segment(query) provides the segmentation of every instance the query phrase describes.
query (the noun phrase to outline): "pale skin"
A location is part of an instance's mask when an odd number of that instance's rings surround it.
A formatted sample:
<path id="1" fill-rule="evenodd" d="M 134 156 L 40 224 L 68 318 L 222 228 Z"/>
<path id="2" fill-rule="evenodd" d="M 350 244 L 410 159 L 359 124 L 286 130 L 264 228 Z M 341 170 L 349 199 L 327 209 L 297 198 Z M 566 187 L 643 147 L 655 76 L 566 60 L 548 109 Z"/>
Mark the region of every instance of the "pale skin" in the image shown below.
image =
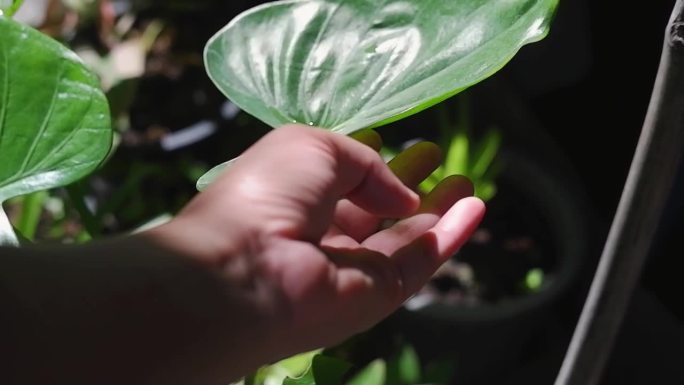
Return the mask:
<path id="1" fill-rule="evenodd" d="M 378 323 L 427 282 L 434 271 L 465 243 L 484 215 L 484 204 L 472 195 L 472 185 L 463 177 L 449 177 L 423 198 L 412 191 L 441 161 L 438 147 L 424 142 L 404 151 L 386 166 L 376 151 L 381 141 L 373 131 L 364 131 L 353 139 L 314 128 L 290 125 L 273 131 L 247 150 L 229 170 L 185 207 L 172 222 L 141 234 L 94 242 L 84 246 L 44 247 L 0 250 L 0 298 L 9 317 L 3 317 L 0 330 L 9 331 L 2 348 L 11 354 L 7 372 L 12 382 L 26 384 L 68 383 L 73 384 L 226 384 L 265 364 L 295 353 L 335 344 Z"/>

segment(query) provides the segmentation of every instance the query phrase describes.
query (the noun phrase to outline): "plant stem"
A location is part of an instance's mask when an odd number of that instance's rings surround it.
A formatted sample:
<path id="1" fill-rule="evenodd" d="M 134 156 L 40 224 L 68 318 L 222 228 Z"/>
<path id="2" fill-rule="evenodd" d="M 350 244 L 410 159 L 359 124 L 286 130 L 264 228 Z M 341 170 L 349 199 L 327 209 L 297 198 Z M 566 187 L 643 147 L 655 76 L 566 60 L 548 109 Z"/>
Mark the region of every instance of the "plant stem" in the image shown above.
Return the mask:
<path id="1" fill-rule="evenodd" d="M 67 193 L 74 208 L 78 213 L 81 219 L 81 223 L 89 235 L 86 239 L 101 236 L 101 228 L 97 220 L 85 203 L 85 195 L 80 183 L 75 183 L 66 187 Z"/>
<path id="2" fill-rule="evenodd" d="M 23 3 L 25 1 L 23 0 L 14 0 L 12 5 L 5 11 L 5 15 L 8 17 L 12 17 L 19 9 Z"/>
<path id="3" fill-rule="evenodd" d="M 27 239 L 33 242 L 39 223 L 42 212 L 43 204 L 48 196 L 48 191 L 39 191 L 23 196 L 22 207 L 16 226 L 17 231 Z"/>
<path id="4" fill-rule="evenodd" d="M 643 264 L 647 256 L 681 160 L 684 146 L 684 46 L 684 0 L 678 0 L 666 30 L 664 47 L 651 101 L 623 194 L 586 302 L 555 385 L 594 385 L 600 382 L 602 372 L 611 350 L 633 291 L 638 281 Z"/>
<path id="5" fill-rule="evenodd" d="M 19 242 L 16 236 L 12 226 L 8 218 L 1 205 L 0 206 L 0 246 L 12 246 L 16 247 L 19 246 Z"/>

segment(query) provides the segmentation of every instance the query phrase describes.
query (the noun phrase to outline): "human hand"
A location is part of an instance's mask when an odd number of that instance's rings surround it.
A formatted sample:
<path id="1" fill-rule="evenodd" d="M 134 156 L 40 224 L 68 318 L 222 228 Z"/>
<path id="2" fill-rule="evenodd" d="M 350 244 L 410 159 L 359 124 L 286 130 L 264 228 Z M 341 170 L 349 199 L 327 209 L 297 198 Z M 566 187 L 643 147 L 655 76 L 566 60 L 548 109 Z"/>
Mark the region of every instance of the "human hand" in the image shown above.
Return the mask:
<path id="1" fill-rule="evenodd" d="M 359 141 L 323 130 L 301 126 L 288 126 L 273 131 L 249 149 L 213 184 L 186 207 L 175 220 L 159 229 L 156 234 L 183 254 L 200 260 L 221 271 L 233 288 L 241 291 L 263 317 L 266 333 L 273 341 L 268 360 L 312 348 L 333 344 L 378 322 L 388 315 L 427 281 L 434 271 L 464 243 L 483 217 L 484 204 L 472 195 L 472 184 L 463 177 L 449 177 L 422 199 L 412 190 L 440 164 L 439 150 L 434 144 L 420 143 L 401 153 L 386 166 L 376 151 L 380 146 L 380 138 L 372 130 L 361 133 Z M 380 228 L 386 219 L 398 221 L 387 228 Z"/>

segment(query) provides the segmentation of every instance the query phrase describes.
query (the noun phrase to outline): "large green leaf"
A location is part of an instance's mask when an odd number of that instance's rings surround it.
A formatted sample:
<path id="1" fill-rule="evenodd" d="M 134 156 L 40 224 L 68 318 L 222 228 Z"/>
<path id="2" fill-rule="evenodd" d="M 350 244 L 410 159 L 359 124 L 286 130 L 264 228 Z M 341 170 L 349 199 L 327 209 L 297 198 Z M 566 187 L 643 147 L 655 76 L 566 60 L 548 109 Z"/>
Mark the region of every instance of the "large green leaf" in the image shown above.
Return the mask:
<path id="1" fill-rule="evenodd" d="M 381 125 L 424 109 L 490 76 L 504 65 L 525 44 L 545 37 L 557 0 L 286 0 L 273 2 L 251 9 L 234 19 L 208 42 L 205 52 L 207 70 L 213 81 L 235 104 L 273 127 L 294 122 L 309 124 L 347 134 L 366 127 Z"/>
<path id="2" fill-rule="evenodd" d="M 75 54 L 58 42 L 31 28 L 0 16 L 0 160 L 0 203 L 12 197 L 71 183 L 94 170 L 106 156 L 111 146 L 111 125 L 107 101 L 100 89 L 98 79 L 89 71 Z"/>
<path id="3" fill-rule="evenodd" d="M 221 91 L 239 107 L 273 127 L 278 127 L 288 123 L 303 123 L 347 134 L 363 128 L 380 126 L 423 110 L 492 75 L 507 63 L 523 45 L 542 39 L 546 34 L 558 0 L 283 0 L 261 5 L 241 14 L 208 41 L 205 51 L 205 64 L 210 77 Z M 200 190 L 210 184 L 225 167 L 224 163 L 218 166 L 197 185 Z"/>

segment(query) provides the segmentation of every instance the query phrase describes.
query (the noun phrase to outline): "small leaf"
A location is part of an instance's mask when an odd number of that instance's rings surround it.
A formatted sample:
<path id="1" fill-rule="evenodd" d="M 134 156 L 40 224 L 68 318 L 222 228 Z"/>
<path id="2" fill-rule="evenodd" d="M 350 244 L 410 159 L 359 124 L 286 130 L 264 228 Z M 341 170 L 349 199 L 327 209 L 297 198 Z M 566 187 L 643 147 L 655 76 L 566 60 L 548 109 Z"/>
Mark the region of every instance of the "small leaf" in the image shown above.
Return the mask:
<path id="1" fill-rule="evenodd" d="M 199 178 L 196 184 L 197 191 L 202 191 L 221 175 L 224 170 L 225 170 L 239 158 L 235 158 L 220 164 L 214 167 L 207 172 Z"/>
<path id="2" fill-rule="evenodd" d="M 483 177 L 494 161 L 501 145 L 502 138 L 499 130 L 495 129 L 490 129 L 481 140 L 477 148 L 473 153 L 471 161 L 472 161 L 470 176 L 473 180 L 479 179 Z"/>
<path id="3" fill-rule="evenodd" d="M 463 127 L 459 127 L 455 129 L 451 138 L 444 163 L 445 171 L 446 176 L 457 175 L 461 175 L 468 176 L 468 163 L 470 143 L 470 139 L 468 136 L 468 131 Z"/>
<path id="4" fill-rule="evenodd" d="M 386 373 L 386 365 L 385 361 L 381 359 L 377 359 L 371 363 L 360 372 L 353 377 L 346 385 L 382 385 L 385 383 Z"/>
<path id="5" fill-rule="evenodd" d="M 420 361 L 414 349 L 410 346 L 406 345 L 401 350 L 398 355 L 387 363 L 387 385 L 414 385 L 420 382 L 421 374 Z"/>
<path id="6" fill-rule="evenodd" d="M 56 41 L 29 27 L 20 24 L 4 17 L 0 18 L 0 112 L 0 203 L 12 197 L 71 183 L 93 171 L 107 155 L 112 142 L 109 112 L 107 102 L 99 86 L 97 78 L 87 69 L 75 54 Z"/>
<path id="7" fill-rule="evenodd" d="M 426 0 L 285 0 L 266 3 L 239 15 L 209 41 L 205 50 L 205 61 L 209 75 L 219 88 L 239 107 L 274 127 L 294 122 L 313 125 L 347 134 L 366 127 L 376 127 L 415 113 L 443 100 L 492 75 L 507 63 L 523 45 L 539 40 L 545 36 L 558 0 L 462 0 L 458 1 Z"/>
<path id="8" fill-rule="evenodd" d="M 497 189 L 496 185 L 491 181 L 487 180 L 475 185 L 475 196 L 481 199 L 486 202 L 492 199 L 496 195 Z"/>
<path id="9" fill-rule="evenodd" d="M 283 385 L 340 385 L 344 375 L 350 368 L 349 364 L 336 358 L 330 357 L 319 354 L 313 357 L 310 368 L 300 377 L 296 378 L 287 378 L 283 381 Z"/>

